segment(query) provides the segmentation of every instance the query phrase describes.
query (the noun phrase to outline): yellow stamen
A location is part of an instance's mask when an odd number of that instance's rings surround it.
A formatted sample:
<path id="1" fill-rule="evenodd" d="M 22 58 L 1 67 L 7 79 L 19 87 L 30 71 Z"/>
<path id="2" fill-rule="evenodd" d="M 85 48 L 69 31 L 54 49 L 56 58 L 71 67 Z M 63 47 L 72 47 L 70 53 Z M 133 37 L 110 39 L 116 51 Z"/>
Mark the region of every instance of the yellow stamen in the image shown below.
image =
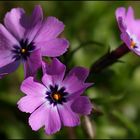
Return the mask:
<path id="1" fill-rule="evenodd" d="M 130 46 L 130 48 L 134 49 L 133 48 L 137 45 L 136 44 L 132 39 Z"/>
<path id="2" fill-rule="evenodd" d="M 54 99 L 58 101 L 61 97 L 60 93 L 54 93 L 53 96 Z"/>
<path id="3" fill-rule="evenodd" d="M 26 49 L 22 48 L 24 49 L 21 49 L 21 52 L 24 53 L 26 52 Z"/>

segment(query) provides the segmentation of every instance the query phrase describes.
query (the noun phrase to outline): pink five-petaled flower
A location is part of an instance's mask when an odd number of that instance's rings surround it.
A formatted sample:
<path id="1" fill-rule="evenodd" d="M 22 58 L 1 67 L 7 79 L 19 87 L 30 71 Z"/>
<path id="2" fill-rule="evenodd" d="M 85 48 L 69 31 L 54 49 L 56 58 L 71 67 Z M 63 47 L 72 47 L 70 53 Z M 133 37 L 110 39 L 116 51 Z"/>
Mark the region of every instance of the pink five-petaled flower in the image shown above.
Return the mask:
<path id="1" fill-rule="evenodd" d="M 24 66 L 25 73 L 25 77 L 31 76 L 35 74 L 38 68 L 41 67 L 41 56 L 45 56 L 54 57 L 62 55 L 67 49 L 69 45 L 68 41 L 67 40 L 62 38 L 58 38 L 58 36 L 64 29 L 64 24 L 56 18 L 54 17 L 43 18 L 43 13 L 41 8 L 38 4 L 34 9 L 31 16 L 27 16 L 25 13 L 24 9 L 20 8 L 14 8 L 9 12 L 5 15 L 4 21 L 4 25 L 0 24 L 0 75 L 1 77 L 16 70 L 20 63 L 21 62 L 23 62 Z"/>
<path id="2" fill-rule="evenodd" d="M 121 38 L 125 44 L 126 44 L 129 49 L 138 55 L 140 55 L 140 20 L 134 18 L 134 13 L 132 7 L 129 7 L 127 12 L 126 9 L 123 7 L 121 7 L 116 10 L 116 17 L 118 24 L 119 27 L 121 32 Z"/>
<path id="3" fill-rule="evenodd" d="M 81 96 L 81 95 L 87 87 L 91 86 L 93 84 L 84 82 L 88 75 L 88 70 L 84 68 L 80 67 L 76 67 L 71 70 L 64 78 L 66 68 L 64 64 L 63 64 L 55 58 L 54 57 L 51 64 L 43 64 L 44 74 L 42 78 L 42 83 L 37 83 L 39 82 L 34 81 L 33 77 L 29 77 L 23 81 L 22 86 L 21 84 L 21 89 L 26 95 L 27 96 L 21 98 L 18 102 L 18 108 L 22 111 L 27 113 L 31 113 L 30 117 L 29 118 L 29 123 L 32 129 L 36 131 L 42 127 L 43 126 L 45 126 L 45 130 L 46 134 L 52 134 L 60 130 L 61 126 L 72 126 L 70 127 L 76 126 L 80 124 L 79 114 L 87 115 L 91 113 L 92 106 L 87 96 Z"/>

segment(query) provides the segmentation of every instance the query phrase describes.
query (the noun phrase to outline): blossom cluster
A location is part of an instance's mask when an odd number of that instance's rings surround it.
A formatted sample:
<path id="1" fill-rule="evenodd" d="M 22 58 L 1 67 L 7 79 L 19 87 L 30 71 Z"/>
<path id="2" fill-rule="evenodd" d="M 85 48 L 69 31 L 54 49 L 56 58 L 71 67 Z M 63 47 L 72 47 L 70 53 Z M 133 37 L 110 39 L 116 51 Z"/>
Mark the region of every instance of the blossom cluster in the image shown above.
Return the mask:
<path id="1" fill-rule="evenodd" d="M 66 52 L 69 46 L 69 42 L 64 38 L 60 38 L 59 36 L 64 29 L 64 25 L 61 21 L 54 17 L 43 18 L 43 14 L 42 9 L 38 4 L 29 17 L 22 8 L 15 8 L 6 14 L 4 18 L 4 25 L 0 23 L 0 49 L 1 47 L 0 56 L 0 76 L 1 78 L 10 73 L 16 70 L 21 63 L 24 67 L 24 76 L 25 78 L 21 85 L 21 91 L 26 95 L 18 101 L 18 108 L 22 111 L 31 114 L 29 118 L 29 124 L 33 130 L 37 130 L 44 126 L 45 126 L 45 132 L 48 134 L 52 134 L 60 130 L 61 126 L 68 126 L 72 127 L 80 124 L 80 120 L 79 115 L 89 115 L 92 109 L 92 105 L 89 100 L 89 98 L 85 96 L 81 96 L 84 91 L 93 84 L 85 82 L 89 72 L 86 68 L 80 67 L 76 67 L 71 70 L 67 75 L 66 72 L 66 66 L 57 59 L 56 57 L 60 56 Z M 43 74 L 41 81 L 37 81 L 36 76 L 39 69 L 42 69 Z M 49 63 L 44 61 L 42 57 L 51 57 L 52 61 Z"/>
<path id="2" fill-rule="evenodd" d="M 41 6 L 37 5 L 29 17 L 22 8 L 13 8 L 11 11 L 7 12 L 4 18 L 4 24 L 0 24 L 0 78 L 2 78 L 8 74 L 12 73 L 18 68 L 20 64 L 23 64 L 24 70 L 24 79 L 21 85 L 21 90 L 25 95 L 19 100 L 17 104 L 19 109 L 23 112 L 30 113 L 29 124 L 34 131 L 38 130 L 42 127 L 44 127 L 46 134 L 50 135 L 55 133 L 60 130 L 62 126 L 67 126 L 72 127 L 76 126 L 80 124 L 80 115 L 89 115 L 92 110 L 92 104 L 87 96 L 82 95 L 86 89 L 92 85 L 92 83 L 85 82 L 89 74 L 89 70 L 85 68 L 81 67 L 75 67 L 71 69 L 67 74 L 66 70 L 66 66 L 57 58 L 65 53 L 69 47 L 69 41 L 66 39 L 59 36 L 63 31 L 65 26 L 63 22 L 54 17 L 50 16 L 44 19 Z M 126 12 L 125 8 L 121 7 L 116 10 L 116 17 L 121 33 L 121 39 L 126 45 L 130 51 L 132 51 L 138 55 L 140 55 L 140 20 L 136 20 L 134 17 L 133 10 L 130 6 Z M 39 69 L 43 70 L 42 71 L 42 75 L 41 82 L 37 80 L 36 76 Z M 50 57 L 51 61 L 50 63 L 43 60 L 43 57 Z"/>

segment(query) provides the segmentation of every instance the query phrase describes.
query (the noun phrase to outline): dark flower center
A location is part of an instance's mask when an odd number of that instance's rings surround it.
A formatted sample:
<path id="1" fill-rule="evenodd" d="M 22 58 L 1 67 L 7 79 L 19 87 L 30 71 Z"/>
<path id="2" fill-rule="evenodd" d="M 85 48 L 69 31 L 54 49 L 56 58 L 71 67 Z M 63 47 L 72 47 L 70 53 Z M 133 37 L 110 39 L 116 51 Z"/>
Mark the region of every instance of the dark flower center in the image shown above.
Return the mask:
<path id="1" fill-rule="evenodd" d="M 46 96 L 47 94 L 46 98 L 50 103 L 51 104 L 55 105 L 60 104 L 64 104 L 62 103 L 66 102 L 66 97 L 68 94 L 69 93 L 65 92 L 65 88 L 63 87 L 59 89 L 58 86 L 59 85 L 51 86 L 50 84 L 50 89 L 51 90 L 47 91 Z"/>
<path id="2" fill-rule="evenodd" d="M 31 53 L 35 48 L 35 46 L 33 42 L 29 43 L 28 42 L 27 38 L 25 41 L 23 40 L 20 41 L 20 45 L 19 46 L 17 45 L 13 46 L 14 49 L 12 50 L 13 54 L 13 59 L 18 60 L 22 59 L 23 60 L 27 60 L 27 59 L 31 54 Z"/>

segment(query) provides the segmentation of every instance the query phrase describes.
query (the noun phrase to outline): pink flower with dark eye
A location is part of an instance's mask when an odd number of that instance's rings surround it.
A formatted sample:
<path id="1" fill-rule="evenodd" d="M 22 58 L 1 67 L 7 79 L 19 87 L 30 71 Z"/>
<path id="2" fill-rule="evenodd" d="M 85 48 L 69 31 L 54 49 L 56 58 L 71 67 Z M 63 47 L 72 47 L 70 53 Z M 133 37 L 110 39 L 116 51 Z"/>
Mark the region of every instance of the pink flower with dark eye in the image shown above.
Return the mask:
<path id="1" fill-rule="evenodd" d="M 121 7 L 116 10 L 116 17 L 118 24 L 119 27 L 121 32 L 121 38 L 125 44 L 126 44 L 129 49 L 138 55 L 140 55 L 140 21 L 139 19 L 135 19 L 134 17 L 134 13 L 132 7 L 129 7 L 127 11 L 126 10 L 124 7 Z"/>
<path id="2" fill-rule="evenodd" d="M 5 15 L 4 21 L 4 25 L 0 24 L 0 76 L 2 76 L 12 72 L 15 71 L 21 62 L 23 63 L 25 71 L 25 77 L 31 76 L 35 74 L 38 68 L 41 67 L 41 56 L 43 56 L 56 57 L 61 55 L 66 52 L 67 49 L 69 44 L 67 40 L 62 38 L 58 38 L 59 34 L 64 30 L 64 24 L 56 18 L 54 17 L 48 17 L 43 19 L 43 14 L 42 10 L 40 6 L 36 6 L 33 11 L 31 16 L 27 16 L 25 13 L 24 9 L 20 8 L 14 8 L 9 12 Z"/>
<path id="3" fill-rule="evenodd" d="M 90 114 L 91 110 L 92 110 L 92 106 L 87 96 L 81 96 L 81 95 L 85 90 L 87 88 L 93 84 L 89 83 L 85 83 L 85 81 L 89 73 L 87 69 L 81 67 L 77 67 L 73 68 L 65 77 L 66 66 L 59 61 L 59 60 L 54 58 L 51 64 L 43 64 L 43 68 L 44 74 L 42 78 L 42 83 L 37 82 L 32 78 L 34 77 L 30 77 L 24 80 L 21 86 L 21 90 L 27 95 L 20 99 L 18 103 L 18 107 L 21 111 L 29 113 L 31 113 L 31 116 L 29 118 L 29 123 L 33 130 L 37 131 L 39 129 L 44 126 L 45 126 L 45 132 L 48 134 L 52 134 L 60 130 L 62 126 L 68 126 L 72 127 L 76 126 L 80 124 L 79 114 L 86 115 Z"/>

